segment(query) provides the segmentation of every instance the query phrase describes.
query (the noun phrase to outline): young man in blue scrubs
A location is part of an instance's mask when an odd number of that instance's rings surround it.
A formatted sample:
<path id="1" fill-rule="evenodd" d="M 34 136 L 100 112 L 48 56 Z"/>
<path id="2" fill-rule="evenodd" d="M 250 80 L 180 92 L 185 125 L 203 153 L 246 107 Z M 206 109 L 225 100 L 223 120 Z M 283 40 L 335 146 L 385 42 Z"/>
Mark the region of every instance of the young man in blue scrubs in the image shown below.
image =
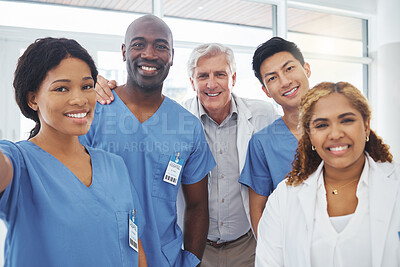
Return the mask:
<path id="1" fill-rule="evenodd" d="M 292 164 L 301 133 L 297 131 L 299 107 L 301 98 L 309 88 L 309 83 L 308 79 L 311 74 L 310 65 L 305 62 L 302 54 L 296 44 L 283 39 L 279 37 L 274 37 L 260 45 L 255 52 L 253 58 L 253 69 L 256 76 L 262 84 L 262 88 L 268 97 L 272 98 L 282 107 L 284 115 L 280 118 L 254 135 L 249 142 L 245 165 L 240 176 L 239 182 L 249 187 L 250 215 L 253 229 L 257 236 L 257 227 L 266 203 L 268 197 L 280 182 L 292 168 Z"/>
<path id="2" fill-rule="evenodd" d="M 133 183 L 136 188 L 145 213 L 146 229 L 142 236 L 142 243 L 150 266 L 198 266 L 203 253 L 208 230 L 207 175 L 214 168 L 215 163 L 205 138 L 202 126 L 198 119 L 177 103 L 162 94 L 163 83 L 173 62 L 173 45 L 172 34 L 168 26 L 160 19 L 151 15 L 146 15 L 132 22 L 126 31 L 125 42 L 122 46 L 122 55 L 127 67 L 127 83 L 116 88 L 113 102 L 109 105 L 97 105 L 95 119 L 88 134 L 80 140 L 92 146 L 99 147 L 122 156 L 127 166 Z M 186 204 L 184 223 L 185 229 L 184 235 L 177 224 L 176 198 L 180 182 L 182 186 Z M 185 245 L 182 251 L 182 240 Z"/>

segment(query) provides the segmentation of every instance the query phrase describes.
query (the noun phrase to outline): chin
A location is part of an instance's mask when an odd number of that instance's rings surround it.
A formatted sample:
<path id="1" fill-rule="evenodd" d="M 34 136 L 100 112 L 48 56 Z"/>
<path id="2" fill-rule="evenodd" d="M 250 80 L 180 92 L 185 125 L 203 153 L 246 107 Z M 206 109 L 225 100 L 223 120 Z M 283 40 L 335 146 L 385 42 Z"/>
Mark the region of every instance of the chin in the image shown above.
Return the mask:
<path id="1" fill-rule="evenodd" d="M 354 160 L 343 158 L 341 159 L 333 160 L 329 161 L 325 161 L 325 165 L 326 164 L 333 168 L 338 169 L 344 169 L 353 167 L 353 166 L 357 161 L 358 160 Z"/>

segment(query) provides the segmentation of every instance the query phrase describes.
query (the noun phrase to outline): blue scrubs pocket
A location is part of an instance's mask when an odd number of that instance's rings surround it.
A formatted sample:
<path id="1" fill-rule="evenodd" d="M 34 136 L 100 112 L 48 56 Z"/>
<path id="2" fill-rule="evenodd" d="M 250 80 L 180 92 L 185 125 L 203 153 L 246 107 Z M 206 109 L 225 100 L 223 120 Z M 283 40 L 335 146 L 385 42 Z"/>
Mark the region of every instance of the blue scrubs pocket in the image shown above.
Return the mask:
<path id="1" fill-rule="evenodd" d="M 119 212 L 115 212 L 118 230 L 118 237 L 121 256 L 122 267 L 128 266 L 138 266 L 138 253 L 132 249 L 129 245 L 129 212 L 127 211 L 121 211 Z"/>
<path id="2" fill-rule="evenodd" d="M 171 156 L 166 154 L 160 154 L 159 159 L 155 167 L 152 188 L 152 196 L 163 199 L 169 201 L 176 202 L 179 185 L 181 180 L 182 172 L 184 167 L 183 167 L 178 179 L 177 186 L 163 181 L 163 178 L 168 166 Z"/>

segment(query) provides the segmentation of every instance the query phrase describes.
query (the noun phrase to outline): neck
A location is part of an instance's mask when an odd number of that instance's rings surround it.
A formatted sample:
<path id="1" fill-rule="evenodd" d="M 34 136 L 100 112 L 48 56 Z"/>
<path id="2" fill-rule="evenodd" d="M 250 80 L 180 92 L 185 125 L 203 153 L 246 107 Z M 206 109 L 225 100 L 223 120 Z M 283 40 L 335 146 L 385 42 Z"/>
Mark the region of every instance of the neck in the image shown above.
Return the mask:
<path id="1" fill-rule="evenodd" d="M 208 115 L 219 125 L 226 119 L 230 112 L 230 110 L 231 102 L 229 101 L 223 108 L 216 110 L 208 109 L 208 110 L 203 107 Z"/>
<path id="2" fill-rule="evenodd" d="M 226 114 L 225 112 L 223 113 L 214 113 L 214 114 L 207 112 L 208 115 L 219 125 L 224 121 L 229 114 L 229 110 Z"/>
<path id="3" fill-rule="evenodd" d="M 326 182 L 332 185 L 338 184 L 339 185 L 355 180 L 360 178 L 364 167 L 365 162 L 365 158 L 362 154 L 360 158 L 356 164 L 343 168 L 335 168 L 330 166 L 326 164 L 324 166 L 324 178 Z"/>
<path id="4" fill-rule="evenodd" d="M 145 89 L 135 86 L 131 86 L 126 84 L 116 88 L 116 92 L 127 106 L 132 105 L 144 107 L 159 107 L 164 100 L 164 96 L 162 93 L 162 87 L 158 90 L 153 90 L 145 91 Z"/>
<path id="5" fill-rule="evenodd" d="M 81 151 L 85 151 L 84 146 L 80 144 L 78 136 L 66 135 L 58 134 L 54 134 L 48 131 L 41 129 L 39 133 L 34 137 L 29 140 L 32 142 L 54 156 L 62 154 L 65 155 L 75 155 Z"/>
<path id="6" fill-rule="evenodd" d="M 299 115 L 299 111 L 297 110 L 284 110 L 284 115 L 282 118 L 288 128 L 291 132 L 296 138 L 298 140 L 301 138 L 299 129 L 298 131 Z"/>
<path id="7" fill-rule="evenodd" d="M 129 87 L 128 85 L 124 85 L 117 88 L 116 92 L 121 99 L 128 108 L 137 119 L 141 123 L 142 123 L 149 119 L 158 109 L 161 105 L 165 97 L 159 89 L 159 91 L 147 92 L 144 93 L 142 90 L 139 90 L 135 87 Z"/>

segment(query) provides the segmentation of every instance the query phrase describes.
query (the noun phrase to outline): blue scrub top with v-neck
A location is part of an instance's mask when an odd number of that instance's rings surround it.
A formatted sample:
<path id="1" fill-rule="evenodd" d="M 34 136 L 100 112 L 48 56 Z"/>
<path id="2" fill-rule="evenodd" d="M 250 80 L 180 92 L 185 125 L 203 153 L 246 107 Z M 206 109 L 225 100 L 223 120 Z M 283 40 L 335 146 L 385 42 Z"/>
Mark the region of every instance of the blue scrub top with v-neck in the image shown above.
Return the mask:
<path id="1" fill-rule="evenodd" d="M 282 118 L 280 118 L 253 135 L 249 143 L 245 164 L 240 176 L 239 181 L 241 183 L 252 188 L 258 195 L 269 196 L 278 185 L 292 169 L 292 165 L 298 144 L 297 140 L 288 128 Z"/>
<path id="2" fill-rule="evenodd" d="M 8 141 L 0 141 L 0 149 L 11 161 L 13 168 L 13 178 L 8 187 L 4 190 L 0 200 L 0 216 L 7 226 L 8 230 L 5 242 L 5 266 L 105 266 L 138 266 L 138 253 L 129 246 L 129 211 L 135 210 L 136 215 L 135 222 L 138 226 L 140 238 L 145 223 L 137 195 L 131 185 L 126 166 L 120 157 L 98 149 L 86 148 L 91 157 L 92 171 L 92 184 L 88 187 L 81 182 L 68 168 L 57 159 L 30 141 L 23 141 L 15 143 Z"/>
<path id="3" fill-rule="evenodd" d="M 146 231 L 143 235 L 142 242 L 149 266 L 196 266 L 199 262 L 196 256 L 189 252 L 182 249 L 183 236 L 181 230 L 177 224 L 177 218 L 176 203 L 179 184 L 193 184 L 203 179 L 216 165 L 206 140 L 202 126 L 198 119 L 176 102 L 166 97 L 156 112 L 145 122 L 140 123 L 116 93 L 115 100 L 109 105 L 96 105 L 95 117 L 90 130 L 85 136 L 80 137 L 81 141 L 90 146 L 98 147 L 121 156 L 125 161 L 134 185 L 138 192 L 140 201 L 145 211 L 146 225 Z M 163 178 L 170 160 L 177 157 L 183 160 L 182 168 L 179 174 L 177 185 L 165 182 Z"/>

